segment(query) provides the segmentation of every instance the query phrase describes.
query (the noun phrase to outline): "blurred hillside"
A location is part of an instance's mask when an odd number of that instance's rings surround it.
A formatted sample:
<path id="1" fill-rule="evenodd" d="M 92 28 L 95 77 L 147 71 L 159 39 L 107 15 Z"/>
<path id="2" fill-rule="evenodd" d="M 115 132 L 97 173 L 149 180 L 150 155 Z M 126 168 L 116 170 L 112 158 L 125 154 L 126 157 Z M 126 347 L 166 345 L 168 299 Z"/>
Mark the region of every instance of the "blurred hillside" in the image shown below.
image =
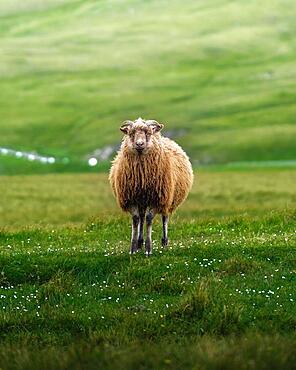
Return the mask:
<path id="1" fill-rule="evenodd" d="M 296 3 L 292 0 L 233 1 L 229 0 L 189 1 L 171 0 L 131 1 L 124 0 L 112 1 L 28 0 L 24 2 L 13 0 L 2 0 L 0 4 L 0 146 L 19 150 L 36 151 L 41 154 L 69 158 L 78 163 L 99 148 L 119 143 L 121 135 L 118 129 L 121 121 L 138 117 L 153 118 L 165 123 L 171 134 L 178 133 L 177 141 L 187 149 L 194 163 L 223 163 L 234 161 L 296 159 L 295 137 L 296 133 L 296 66 Z M 15 159 L 12 164 L 20 163 Z"/>

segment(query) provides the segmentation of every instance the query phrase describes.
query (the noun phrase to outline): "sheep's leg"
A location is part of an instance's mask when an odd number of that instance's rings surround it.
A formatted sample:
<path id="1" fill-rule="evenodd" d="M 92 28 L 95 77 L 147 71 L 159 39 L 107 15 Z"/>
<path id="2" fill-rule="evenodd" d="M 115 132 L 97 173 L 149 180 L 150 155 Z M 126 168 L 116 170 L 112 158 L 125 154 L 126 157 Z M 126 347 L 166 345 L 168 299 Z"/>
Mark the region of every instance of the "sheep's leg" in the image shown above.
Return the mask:
<path id="1" fill-rule="evenodd" d="M 144 227 L 145 215 L 146 211 L 141 211 L 140 214 L 139 232 L 139 233 L 137 249 L 140 250 L 142 249 L 144 239 L 143 237 Z"/>
<path id="2" fill-rule="evenodd" d="M 152 223 L 154 216 L 154 214 L 152 210 L 149 210 L 148 214 L 147 212 L 146 220 L 147 232 L 145 244 L 145 250 L 146 256 L 149 256 L 152 252 Z"/>
<path id="3" fill-rule="evenodd" d="M 162 246 L 167 246 L 168 244 L 168 225 L 169 217 L 165 215 L 162 215 L 163 234 L 162 239 Z"/>
<path id="4" fill-rule="evenodd" d="M 130 254 L 132 254 L 136 252 L 138 247 L 138 235 L 139 223 L 140 219 L 138 210 L 137 209 L 133 209 L 132 212 L 132 236 L 131 241 Z"/>

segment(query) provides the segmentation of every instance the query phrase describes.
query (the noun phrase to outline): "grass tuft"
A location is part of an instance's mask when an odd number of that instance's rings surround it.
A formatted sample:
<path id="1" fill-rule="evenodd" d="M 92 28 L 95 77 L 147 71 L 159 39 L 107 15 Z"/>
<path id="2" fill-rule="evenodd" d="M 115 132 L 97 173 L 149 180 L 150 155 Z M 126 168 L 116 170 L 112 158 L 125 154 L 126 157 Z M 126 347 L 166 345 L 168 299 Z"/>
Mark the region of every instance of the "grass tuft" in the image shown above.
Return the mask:
<path id="1" fill-rule="evenodd" d="M 248 274 L 261 269 L 262 268 L 262 264 L 261 264 L 256 261 L 244 258 L 240 256 L 234 256 L 224 261 L 220 268 L 221 268 L 221 272 L 224 274 L 230 275 L 239 274 Z"/>

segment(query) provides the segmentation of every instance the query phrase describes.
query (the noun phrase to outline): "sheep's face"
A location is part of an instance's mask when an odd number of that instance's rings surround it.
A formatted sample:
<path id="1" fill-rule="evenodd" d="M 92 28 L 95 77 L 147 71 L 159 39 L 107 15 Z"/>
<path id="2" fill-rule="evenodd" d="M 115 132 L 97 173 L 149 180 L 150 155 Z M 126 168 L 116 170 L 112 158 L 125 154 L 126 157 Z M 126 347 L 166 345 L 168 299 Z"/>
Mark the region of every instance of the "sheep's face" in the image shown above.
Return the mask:
<path id="1" fill-rule="evenodd" d="M 140 155 L 147 153 L 153 144 L 153 135 L 160 131 L 163 127 L 163 125 L 153 120 L 149 120 L 145 121 L 140 118 L 135 121 L 125 121 L 122 125 L 120 129 L 126 134 L 126 142 L 129 149 L 134 152 Z"/>

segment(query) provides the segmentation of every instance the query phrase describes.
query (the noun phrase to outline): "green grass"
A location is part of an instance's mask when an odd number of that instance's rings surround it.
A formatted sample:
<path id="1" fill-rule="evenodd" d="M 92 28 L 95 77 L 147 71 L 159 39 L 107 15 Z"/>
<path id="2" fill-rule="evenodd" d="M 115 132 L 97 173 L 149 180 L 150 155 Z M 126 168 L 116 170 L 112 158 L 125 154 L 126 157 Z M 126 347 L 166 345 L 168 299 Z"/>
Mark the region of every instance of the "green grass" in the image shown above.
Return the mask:
<path id="1" fill-rule="evenodd" d="M 0 155 L 0 201 L 0 369 L 6 369 L 218 369 L 295 369 L 296 326 L 295 293 L 296 150 L 295 59 L 296 6 L 293 0 L 234 1 L 226 0 L 195 1 L 59 0 L 1 0 L 0 5 L 0 146 L 68 159 L 70 164 L 45 165 Z M 161 225 L 157 218 L 154 227 L 153 257 L 146 259 L 143 254 L 129 257 L 130 219 L 117 208 L 107 180 L 107 161 L 92 169 L 86 165 L 87 156 L 98 148 L 119 143 L 121 135 L 118 129 L 121 121 L 139 117 L 158 119 L 166 124 L 166 130 L 183 133 L 176 139 L 188 153 L 197 171 L 194 186 L 187 201 L 170 221 L 170 247 L 164 251 L 160 246 Z"/>
<path id="2" fill-rule="evenodd" d="M 1 176 L 0 193 L 6 195 L 2 197 L 0 212 L 0 226 L 10 230 L 29 226 L 56 227 L 62 226 L 66 223 L 75 224 L 87 223 L 92 217 L 101 219 L 122 217 L 111 191 L 106 173 L 98 174 L 59 174 L 24 176 Z M 188 199 L 173 218 L 177 223 L 177 219 L 190 221 L 194 219 L 197 223 L 201 219 L 218 218 L 230 216 L 246 216 L 252 218 L 259 218 L 274 210 L 288 209 L 295 207 L 296 201 L 295 187 L 296 173 L 294 169 L 290 170 L 278 169 L 229 170 L 225 169 L 202 169 L 195 173 L 195 182 Z"/>
<path id="3" fill-rule="evenodd" d="M 178 139 L 189 153 L 194 163 L 225 163 L 231 161 L 266 160 L 296 160 L 295 138 L 295 121 L 295 21 L 296 9 L 294 0 L 260 1 L 233 1 L 225 0 L 197 1 L 127 1 L 123 0 L 101 1 L 44 1 L 37 6 L 36 1 L 30 0 L 21 4 L 17 1 L 3 0 L 0 6 L 0 45 L 2 56 L 0 62 L 0 85 L 1 145 L 18 149 L 35 150 L 60 157 L 69 156 L 75 163 L 81 161 L 96 148 L 120 142 L 120 134 L 118 128 L 122 120 L 141 116 L 158 119 L 167 124 L 167 130 L 184 128 L 187 132 Z M 11 173 L 8 168 L 1 173 Z"/>
<path id="4" fill-rule="evenodd" d="M 86 369 L 140 369 L 196 369 L 293 369 L 295 364 L 296 325 L 295 316 L 295 207 L 296 201 L 294 187 L 296 170 L 262 170 L 249 171 L 200 171 L 196 176 L 196 182 L 189 198 L 172 220 L 170 228 L 170 246 L 166 251 L 160 247 L 161 225 L 156 221 L 153 234 L 154 249 L 152 258 L 145 258 L 144 254 L 129 257 L 130 220 L 117 209 L 109 188 L 106 174 L 27 176 L 1 177 L 2 195 L 0 241 L 0 367 L 4 369 Z"/>

